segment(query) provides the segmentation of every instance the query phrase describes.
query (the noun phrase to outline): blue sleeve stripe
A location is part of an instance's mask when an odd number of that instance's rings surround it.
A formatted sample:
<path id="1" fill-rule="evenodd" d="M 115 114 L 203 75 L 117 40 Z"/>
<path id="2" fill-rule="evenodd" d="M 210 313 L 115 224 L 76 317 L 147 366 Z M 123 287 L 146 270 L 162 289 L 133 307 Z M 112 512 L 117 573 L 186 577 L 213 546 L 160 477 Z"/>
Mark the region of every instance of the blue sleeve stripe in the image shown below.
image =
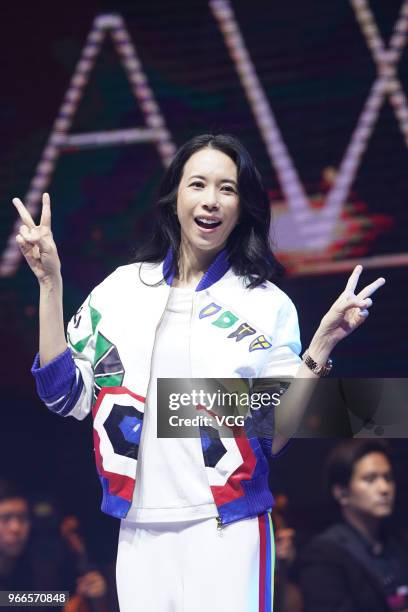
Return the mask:
<path id="1" fill-rule="evenodd" d="M 78 368 L 76 368 L 76 373 L 77 375 L 75 381 L 67 399 L 63 403 L 49 409 L 55 412 L 61 416 L 67 416 L 72 410 L 78 401 L 83 389 L 84 385 L 82 375 Z"/>
<path id="2" fill-rule="evenodd" d="M 62 397 L 70 393 L 76 378 L 75 372 L 76 368 L 72 352 L 68 347 L 64 352 L 59 355 L 50 362 L 41 368 L 40 364 L 39 355 L 37 354 L 31 371 L 34 376 L 39 397 L 45 402 L 51 404 L 57 401 Z"/>
<path id="3" fill-rule="evenodd" d="M 71 351 L 68 347 L 63 353 L 44 366 L 40 367 L 39 356 L 37 353 L 32 369 L 32 372 L 35 378 L 38 394 L 49 410 L 62 416 L 68 415 L 72 410 L 78 401 L 82 392 L 84 385 L 81 371 L 76 365 Z"/>

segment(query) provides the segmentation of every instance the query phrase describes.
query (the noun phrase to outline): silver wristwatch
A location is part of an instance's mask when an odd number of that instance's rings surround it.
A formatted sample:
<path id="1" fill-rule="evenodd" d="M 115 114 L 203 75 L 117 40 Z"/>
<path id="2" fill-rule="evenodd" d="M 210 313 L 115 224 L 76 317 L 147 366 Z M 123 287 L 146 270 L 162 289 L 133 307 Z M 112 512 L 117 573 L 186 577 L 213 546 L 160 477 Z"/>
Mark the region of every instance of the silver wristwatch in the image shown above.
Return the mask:
<path id="1" fill-rule="evenodd" d="M 321 365 L 314 361 L 309 353 L 307 349 L 302 356 L 302 359 L 309 369 L 315 374 L 320 377 L 323 377 L 328 375 L 332 369 L 333 363 L 331 358 L 328 359 L 325 365 Z"/>

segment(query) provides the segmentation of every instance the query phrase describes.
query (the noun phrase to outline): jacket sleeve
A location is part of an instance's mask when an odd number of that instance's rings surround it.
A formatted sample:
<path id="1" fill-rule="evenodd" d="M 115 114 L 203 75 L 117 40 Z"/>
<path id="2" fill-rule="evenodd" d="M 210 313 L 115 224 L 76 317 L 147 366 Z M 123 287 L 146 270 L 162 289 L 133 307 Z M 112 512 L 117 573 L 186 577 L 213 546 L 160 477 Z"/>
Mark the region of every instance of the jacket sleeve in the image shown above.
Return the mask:
<path id="1" fill-rule="evenodd" d="M 299 355 L 301 348 L 297 311 L 292 301 L 285 294 L 285 300 L 279 310 L 275 329 L 272 334 L 272 348 L 269 352 L 269 359 L 259 375 L 260 379 L 274 378 L 270 381 L 259 380 L 254 383 L 254 390 L 268 392 L 271 396 L 275 394 L 282 395 L 290 384 L 281 380 L 287 378 L 294 378 L 301 362 Z M 279 455 L 272 455 L 272 445 L 275 427 L 274 418 L 274 406 L 272 405 L 265 409 L 252 414 L 258 438 L 266 458 Z M 286 445 L 280 452 L 288 446 Z"/>
<path id="2" fill-rule="evenodd" d="M 95 350 L 97 331 L 98 325 L 101 319 L 101 314 L 94 304 L 96 291 L 95 289 L 71 319 L 68 324 L 67 331 L 67 336 L 68 344 L 74 360 L 77 373 L 81 377 L 83 384 L 83 388 L 79 397 L 73 406 L 69 414 L 81 420 L 87 416 L 91 409 L 94 389 L 94 372 Z"/>
<path id="3" fill-rule="evenodd" d="M 300 335 L 297 312 L 293 302 L 285 295 L 285 299 L 279 309 L 276 325 L 272 335 L 272 348 L 269 352 L 269 358 L 260 375 L 261 378 L 276 377 L 294 377 L 299 367 L 301 360 L 299 356 L 301 349 Z"/>
<path id="4" fill-rule="evenodd" d="M 36 356 L 32 370 L 36 382 L 37 392 L 42 400 L 51 411 L 62 416 L 73 416 L 80 420 L 84 419 L 91 410 L 92 402 L 94 377 L 93 370 L 95 351 L 95 339 L 97 327 L 101 317 L 97 309 L 93 306 L 91 293 L 69 322 L 67 332 L 68 349 L 44 367 L 39 367 L 39 355 Z"/>

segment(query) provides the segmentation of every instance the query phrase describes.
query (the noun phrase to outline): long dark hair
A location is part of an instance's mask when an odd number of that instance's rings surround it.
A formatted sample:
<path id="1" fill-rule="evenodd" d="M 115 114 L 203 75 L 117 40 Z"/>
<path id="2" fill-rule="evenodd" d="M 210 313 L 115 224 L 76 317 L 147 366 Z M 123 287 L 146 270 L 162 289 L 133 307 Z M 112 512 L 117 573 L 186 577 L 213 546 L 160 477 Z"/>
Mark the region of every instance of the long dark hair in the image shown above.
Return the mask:
<path id="1" fill-rule="evenodd" d="M 283 267 L 277 260 L 272 251 L 269 234 L 271 218 L 270 205 L 267 193 L 262 183 L 261 176 L 248 152 L 239 140 L 230 135 L 224 134 L 213 135 L 205 134 L 194 137 L 183 145 L 177 152 L 166 172 L 161 183 L 154 211 L 154 221 L 153 230 L 149 240 L 136 250 L 133 261 L 157 263 L 163 261 L 170 246 L 174 254 L 174 271 L 177 276 L 180 245 L 180 225 L 175 211 L 178 188 L 186 162 L 196 152 L 207 147 L 219 150 L 230 157 L 237 166 L 238 182 L 238 192 L 240 200 L 240 221 L 228 237 L 227 246 L 231 267 L 236 274 L 248 278 L 248 287 L 255 287 L 267 280 L 274 280 L 283 273 Z"/>

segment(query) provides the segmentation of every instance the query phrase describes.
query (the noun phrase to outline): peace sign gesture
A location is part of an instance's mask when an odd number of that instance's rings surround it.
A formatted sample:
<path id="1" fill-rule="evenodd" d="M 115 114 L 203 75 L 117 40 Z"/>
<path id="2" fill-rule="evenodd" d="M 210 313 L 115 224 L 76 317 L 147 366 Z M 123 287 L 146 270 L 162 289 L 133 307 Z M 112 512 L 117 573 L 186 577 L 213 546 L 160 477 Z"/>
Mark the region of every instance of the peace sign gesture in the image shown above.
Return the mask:
<path id="1" fill-rule="evenodd" d="M 347 336 L 360 326 L 366 319 L 369 313 L 369 309 L 373 303 L 370 297 L 375 291 L 385 283 L 385 278 L 379 278 L 365 287 L 357 294 L 355 292 L 359 278 L 363 269 L 362 265 L 358 265 L 354 269 L 348 280 L 346 287 L 323 318 L 317 332 L 332 348 L 341 340 Z"/>
<path id="2" fill-rule="evenodd" d="M 47 192 L 42 195 L 42 210 L 40 224 L 36 225 L 29 212 L 22 202 L 19 198 L 14 198 L 13 203 L 16 208 L 23 223 L 20 227 L 16 239 L 22 253 L 31 269 L 37 278 L 40 284 L 52 281 L 59 280 L 61 266 L 56 247 L 51 230 L 51 219 L 50 198 Z"/>

